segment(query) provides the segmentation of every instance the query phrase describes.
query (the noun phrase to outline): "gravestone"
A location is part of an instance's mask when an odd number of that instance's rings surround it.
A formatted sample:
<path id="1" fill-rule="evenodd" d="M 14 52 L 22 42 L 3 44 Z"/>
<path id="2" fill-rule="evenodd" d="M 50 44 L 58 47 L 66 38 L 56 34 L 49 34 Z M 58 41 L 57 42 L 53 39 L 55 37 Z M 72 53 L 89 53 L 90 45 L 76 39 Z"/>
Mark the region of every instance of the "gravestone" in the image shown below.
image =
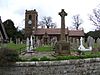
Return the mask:
<path id="1" fill-rule="evenodd" d="M 79 46 L 79 39 L 73 38 L 73 42 L 71 44 L 71 50 L 77 50 Z"/>
<path id="2" fill-rule="evenodd" d="M 37 39 L 36 43 L 36 47 L 42 46 L 41 45 L 41 43 L 39 39 Z"/>
<path id="3" fill-rule="evenodd" d="M 21 43 L 20 38 L 16 38 L 16 44 L 20 44 Z"/>
<path id="4" fill-rule="evenodd" d="M 55 46 L 55 53 L 61 55 L 69 55 L 70 53 L 70 43 L 67 42 L 65 38 L 65 16 L 67 16 L 67 14 L 64 10 L 63 8 L 60 13 L 59 11 L 59 15 L 61 16 L 61 34 L 60 41 L 57 42 Z"/>
<path id="5" fill-rule="evenodd" d="M 49 44 L 48 43 L 49 36 L 48 35 L 46 31 L 43 37 L 44 46 L 45 45 Z"/>
<path id="6" fill-rule="evenodd" d="M 96 41 L 98 51 L 100 51 L 100 39 L 99 37 Z"/>
<path id="7" fill-rule="evenodd" d="M 100 45 L 100 38 L 98 38 L 96 42 L 99 47 Z"/>
<path id="8" fill-rule="evenodd" d="M 79 45 L 79 39 L 76 39 L 76 46 L 78 49 Z"/>
<path id="9" fill-rule="evenodd" d="M 89 45 L 89 48 L 85 48 L 83 44 L 83 38 L 81 36 L 80 41 L 80 45 L 78 49 L 80 51 L 92 51 L 92 45 L 93 45 L 91 41 L 93 41 L 91 40 L 95 41 L 91 38 Z"/>
<path id="10" fill-rule="evenodd" d="M 10 43 L 13 43 L 12 38 L 10 38 Z"/>
<path id="11" fill-rule="evenodd" d="M 30 41 L 30 51 L 34 50 L 33 49 L 33 41 L 32 36 L 31 34 Z"/>
<path id="12" fill-rule="evenodd" d="M 87 43 L 88 47 L 93 47 L 95 41 L 94 40 L 90 35 L 87 39 Z"/>
<path id="13" fill-rule="evenodd" d="M 29 51 L 29 38 L 27 38 L 26 43 L 26 49 L 28 53 Z"/>
<path id="14" fill-rule="evenodd" d="M 16 44 L 18 44 L 18 38 L 16 38 Z"/>
<path id="15" fill-rule="evenodd" d="M 57 42 L 57 37 L 53 37 L 51 40 L 51 46 L 55 46 L 55 45 Z"/>
<path id="16" fill-rule="evenodd" d="M 83 44 L 83 38 L 81 36 L 80 41 L 80 45 L 78 49 L 78 50 L 83 51 L 85 50 L 85 48 Z"/>

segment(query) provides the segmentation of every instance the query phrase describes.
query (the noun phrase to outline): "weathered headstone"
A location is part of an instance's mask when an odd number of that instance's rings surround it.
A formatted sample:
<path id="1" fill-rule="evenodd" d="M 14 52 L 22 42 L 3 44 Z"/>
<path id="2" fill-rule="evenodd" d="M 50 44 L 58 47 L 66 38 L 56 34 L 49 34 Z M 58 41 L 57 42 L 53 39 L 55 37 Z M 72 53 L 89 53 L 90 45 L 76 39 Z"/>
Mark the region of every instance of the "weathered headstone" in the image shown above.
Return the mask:
<path id="1" fill-rule="evenodd" d="M 100 38 L 98 38 L 96 42 L 99 47 L 100 45 Z"/>
<path id="2" fill-rule="evenodd" d="M 37 39 L 36 44 L 37 47 L 41 46 L 41 43 L 39 39 Z"/>
<path id="3" fill-rule="evenodd" d="M 22 44 L 23 44 L 23 41 L 19 42 Z"/>
<path id="4" fill-rule="evenodd" d="M 90 35 L 87 39 L 88 48 L 89 47 L 93 47 L 94 43 L 94 40 Z"/>
<path id="5" fill-rule="evenodd" d="M 10 38 L 10 43 L 13 43 L 12 38 Z"/>
<path id="6" fill-rule="evenodd" d="M 77 44 L 76 42 L 77 49 L 79 46 L 79 39 L 76 39 Z"/>
<path id="7" fill-rule="evenodd" d="M 32 36 L 31 34 L 30 41 L 30 51 L 34 50 L 33 49 L 33 41 Z"/>
<path id="8" fill-rule="evenodd" d="M 49 44 L 48 43 L 48 40 L 49 38 L 47 33 L 46 31 L 43 37 L 44 46 L 45 45 Z"/>
<path id="9" fill-rule="evenodd" d="M 77 50 L 79 46 L 79 39 L 73 38 L 73 42 L 69 44 L 71 44 L 71 50 Z"/>
<path id="10" fill-rule="evenodd" d="M 16 44 L 20 44 L 20 38 L 16 38 Z"/>
<path id="11" fill-rule="evenodd" d="M 51 40 L 51 46 L 55 46 L 55 45 L 57 42 L 57 37 L 53 37 Z"/>
<path id="12" fill-rule="evenodd" d="M 28 53 L 29 51 L 29 38 L 27 38 L 26 43 L 26 49 Z"/>
<path id="13" fill-rule="evenodd" d="M 18 39 L 16 37 L 16 44 L 18 44 Z"/>
<path id="14" fill-rule="evenodd" d="M 45 45 L 44 44 L 43 38 L 39 41 L 41 41 L 41 46 Z"/>
<path id="15" fill-rule="evenodd" d="M 21 40 L 22 39 L 18 38 L 18 44 L 21 44 Z"/>
<path id="16" fill-rule="evenodd" d="M 59 11 L 59 15 L 61 16 L 61 36 L 60 41 L 57 42 L 55 46 L 55 53 L 62 55 L 66 55 L 70 54 L 70 44 L 66 41 L 65 36 L 65 16 L 67 16 L 67 14 L 64 10 L 63 8 L 60 13 Z"/>
<path id="17" fill-rule="evenodd" d="M 100 38 L 98 38 L 96 42 L 97 46 L 97 50 L 100 51 Z"/>

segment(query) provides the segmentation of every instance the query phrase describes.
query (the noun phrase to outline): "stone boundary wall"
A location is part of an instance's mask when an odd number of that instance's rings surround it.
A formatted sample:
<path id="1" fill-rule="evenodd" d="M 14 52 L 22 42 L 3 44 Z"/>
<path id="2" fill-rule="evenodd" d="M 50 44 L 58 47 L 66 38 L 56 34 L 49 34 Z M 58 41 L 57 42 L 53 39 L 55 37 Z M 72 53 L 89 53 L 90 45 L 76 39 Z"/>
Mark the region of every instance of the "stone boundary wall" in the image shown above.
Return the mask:
<path id="1" fill-rule="evenodd" d="M 87 59 L 84 59 L 70 60 L 54 61 L 42 61 L 26 62 L 17 62 L 14 64 L 10 66 L 2 67 L 0 67 L 0 75 L 100 75 L 100 58 L 91 58 Z"/>

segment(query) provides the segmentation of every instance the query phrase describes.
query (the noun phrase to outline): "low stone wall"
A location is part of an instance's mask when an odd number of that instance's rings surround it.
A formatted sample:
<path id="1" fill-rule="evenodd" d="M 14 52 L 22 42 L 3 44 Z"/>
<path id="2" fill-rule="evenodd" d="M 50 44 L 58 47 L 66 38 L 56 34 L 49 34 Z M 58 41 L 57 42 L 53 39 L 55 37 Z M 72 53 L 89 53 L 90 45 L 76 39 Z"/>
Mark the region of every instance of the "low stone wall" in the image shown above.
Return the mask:
<path id="1" fill-rule="evenodd" d="M 0 75 L 100 75 L 100 58 L 89 58 L 91 59 L 86 59 L 70 60 L 54 61 L 44 61 L 28 62 L 17 62 L 11 66 L 4 67 L 0 67 Z"/>

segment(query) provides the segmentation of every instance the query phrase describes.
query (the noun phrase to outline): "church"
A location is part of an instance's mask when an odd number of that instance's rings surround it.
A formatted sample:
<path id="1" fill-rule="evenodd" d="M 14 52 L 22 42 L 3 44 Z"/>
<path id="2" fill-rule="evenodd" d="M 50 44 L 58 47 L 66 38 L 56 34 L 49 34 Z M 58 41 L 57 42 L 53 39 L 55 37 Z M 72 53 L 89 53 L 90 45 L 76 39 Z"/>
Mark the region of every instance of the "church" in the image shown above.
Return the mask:
<path id="1" fill-rule="evenodd" d="M 37 37 L 40 41 L 44 36 L 48 36 L 46 37 L 49 38 L 50 41 L 53 37 L 56 37 L 58 42 L 60 39 L 61 29 L 59 28 L 38 28 L 38 13 L 35 8 L 34 10 L 33 10 L 26 10 L 25 15 L 25 35 L 26 37 L 30 37 L 31 35 L 35 36 L 35 40 Z M 73 40 L 73 38 L 78 39 L 80 39 L 80 37 L 84 37 L 84 30 L 70 30 L 67 28 L 65 28 L 65 36 L 67 41 L 68 39 Z"/>

